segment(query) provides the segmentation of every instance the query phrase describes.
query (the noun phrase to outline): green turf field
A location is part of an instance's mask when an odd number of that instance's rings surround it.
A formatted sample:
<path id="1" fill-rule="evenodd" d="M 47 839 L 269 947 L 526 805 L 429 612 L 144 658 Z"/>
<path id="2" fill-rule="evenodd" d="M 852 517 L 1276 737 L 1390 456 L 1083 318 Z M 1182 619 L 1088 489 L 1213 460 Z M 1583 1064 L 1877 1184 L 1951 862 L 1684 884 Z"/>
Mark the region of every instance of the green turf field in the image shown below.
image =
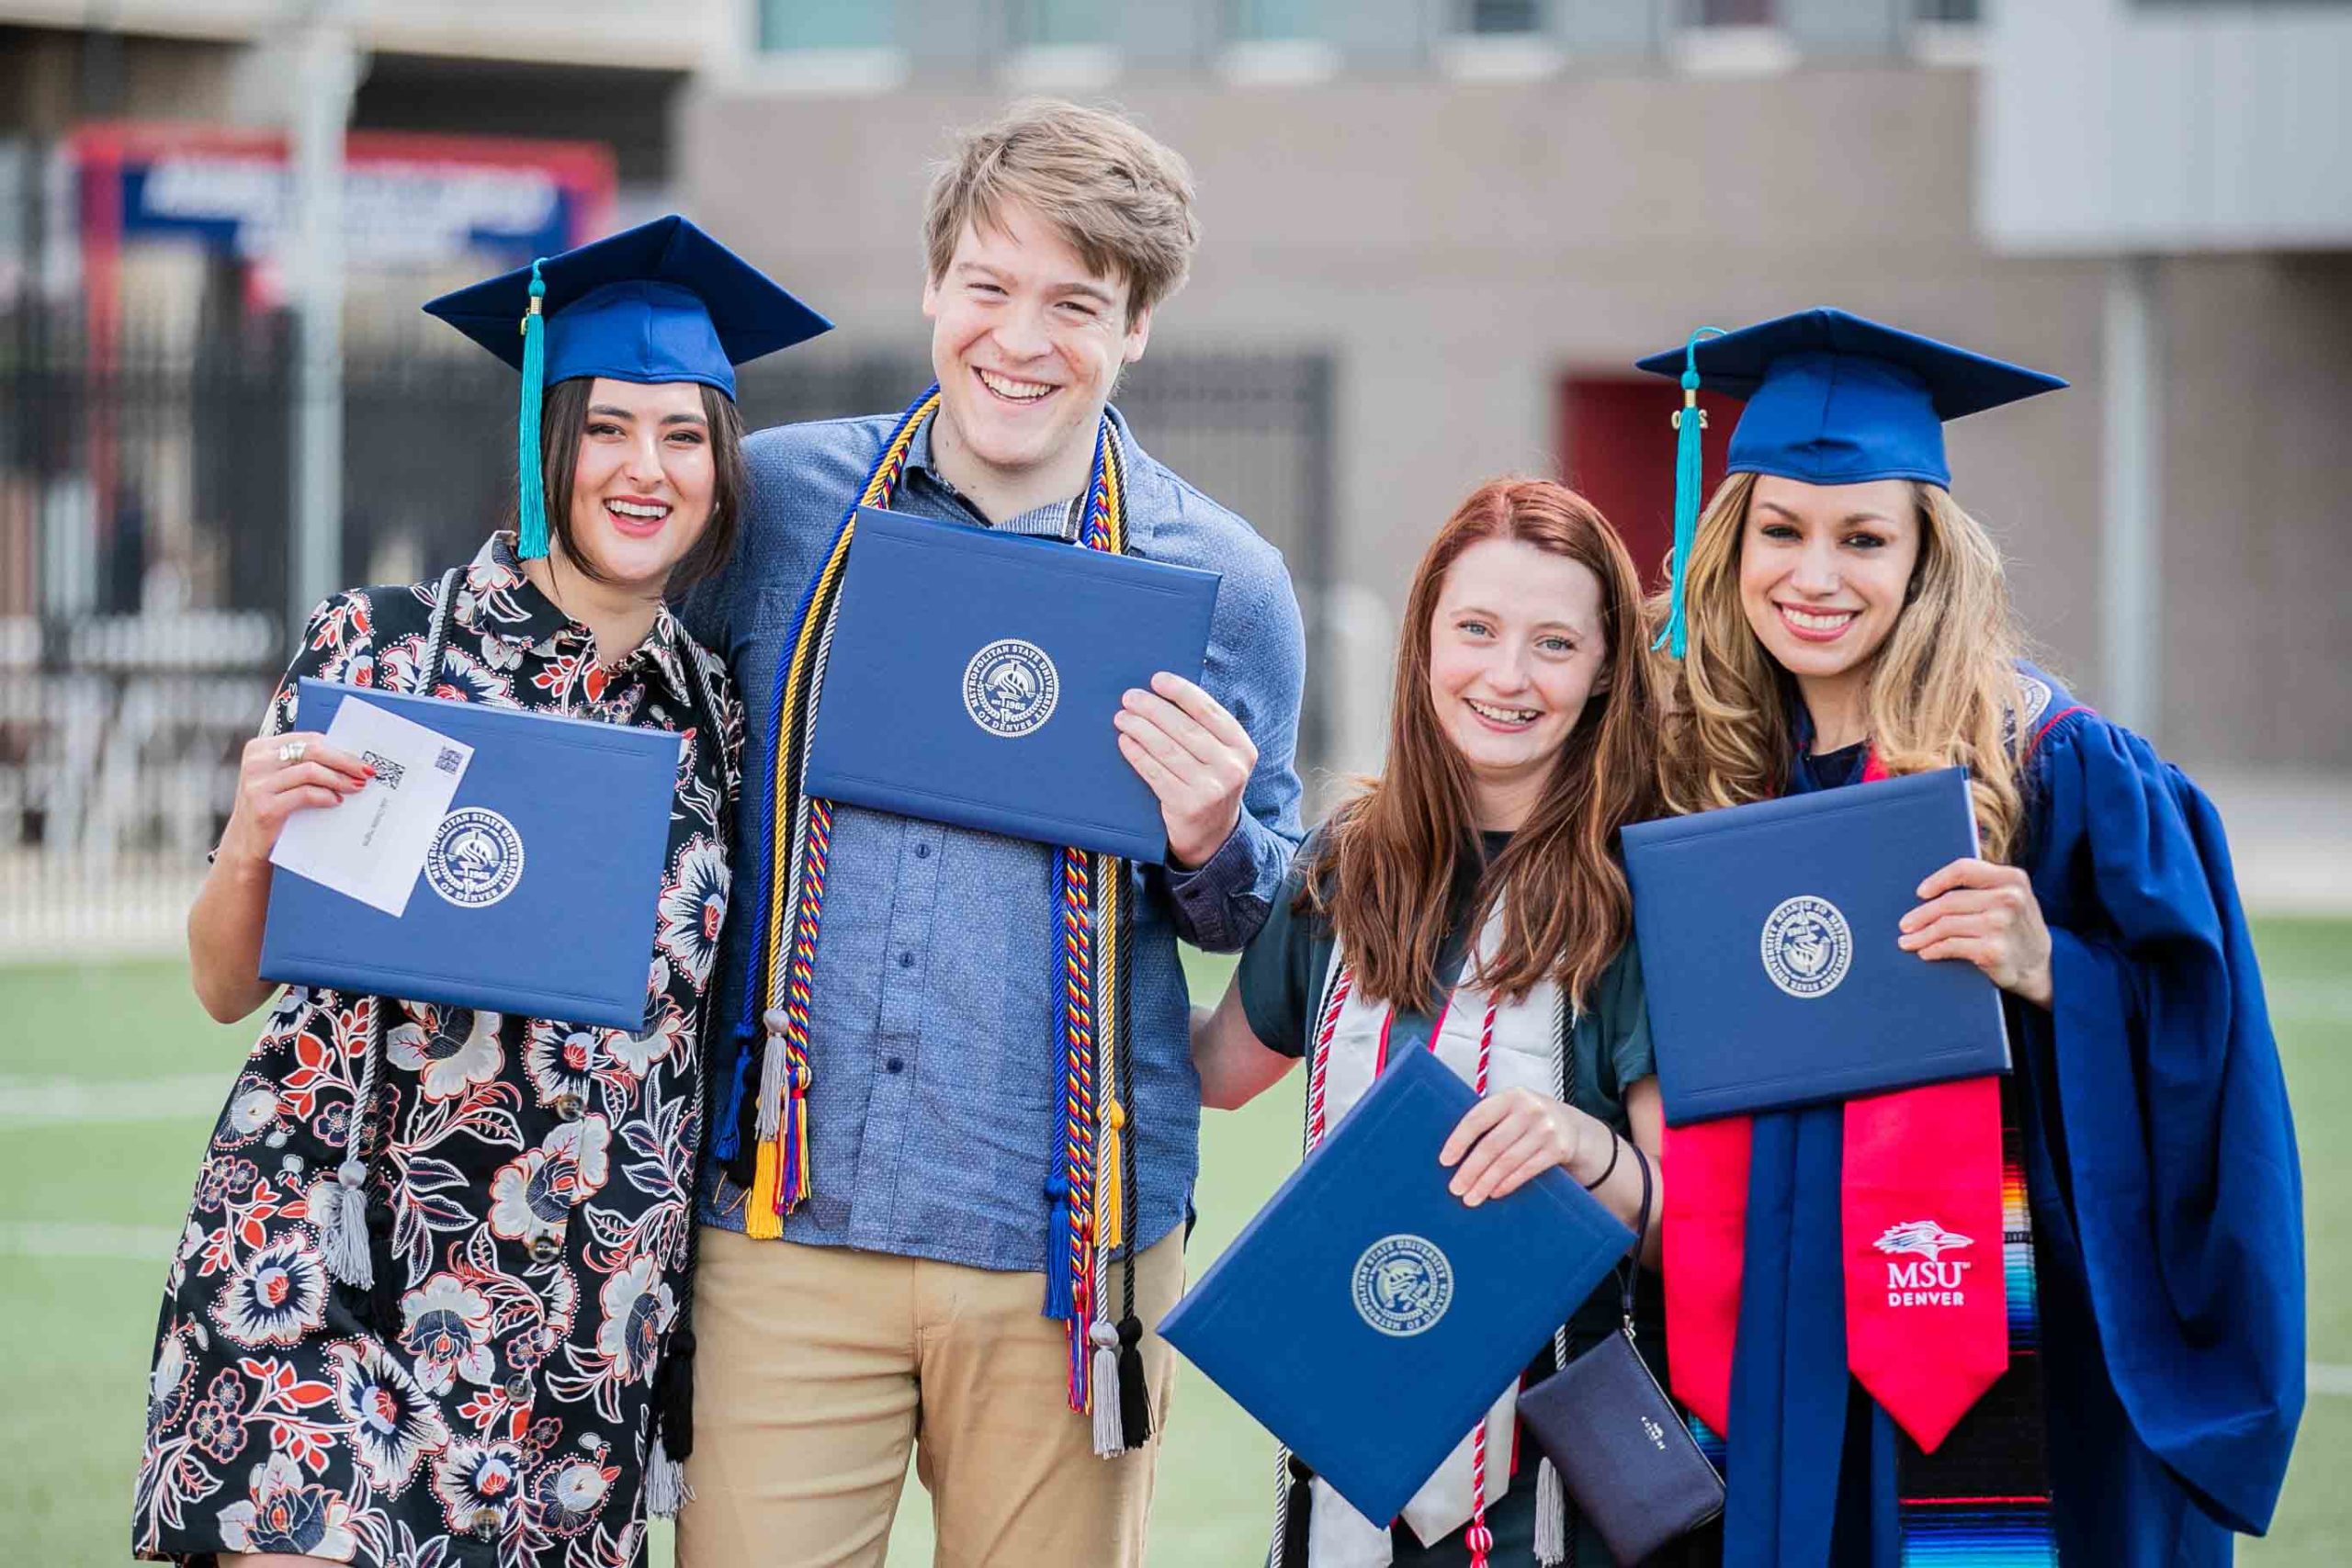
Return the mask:
<path id="1" fill-rule="evenodd" d="M 130 1476 L 141 1437 L 146 1371 L 169 1234 L 180 1222 L 198 1153 L 252 1027 L 216 1027 L 201 1015 L 176 964 L 149 964 L 0 970 L 0 1325 L 14 1354 L 0 1365 L 0 1519 L 6 1527 L 6 1562 L 62 1567 L 125 1562 Z M 2352 1127 L 2352 922 L 2267 922 L 2257 932 L 2301 1126 L 2312 1276 L 2311 1358 L 2331 1367 L 2352 1367 L 2352 1307 L 2344 1257 L 2352 1239 L 2352 1160 L 2343 1134 Z M 1270 1490 L 1271 1441 L 1217 1392 L 1186 1369 L 1160 1462 L 1151 1553 L 1158 1568 L 1227 1568 L 1260 1560 Z M 2336 1373 L 2334 1395 L 2315 1391 L 2274 1537 L 2246 1546 L 2245 1559 L 2268 1568 L 2339 1563 L 2352 1548 L 2352 1490 L 2324 1478 L 2352 1460 L 2352 1372 Z M 1299 1089 L 1295 1078 L 1242 1113 L 1204 1117 L 1200 1224 L 1191 1246 L 1194 1274 L 1221 1249 L 1295 1160 Z M 890 1559 L 894 1568 L 928 1563 L 928 1514 L 920 1486 L 911 1483 Z M 1194 967 L 1195 995 L 1206 998 L 1223 985 L 1224 965 L 1210 960 Z"/>

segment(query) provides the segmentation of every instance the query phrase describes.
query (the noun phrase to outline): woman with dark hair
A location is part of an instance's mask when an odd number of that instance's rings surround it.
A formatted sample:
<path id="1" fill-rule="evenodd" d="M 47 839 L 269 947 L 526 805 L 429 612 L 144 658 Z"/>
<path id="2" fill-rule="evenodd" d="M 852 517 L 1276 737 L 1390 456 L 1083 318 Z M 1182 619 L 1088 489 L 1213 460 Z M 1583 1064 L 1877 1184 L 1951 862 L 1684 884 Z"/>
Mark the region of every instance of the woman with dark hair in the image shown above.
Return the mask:
<path id="1" fill-rule="evenodd" d="M 375 777 L 371 765 L 294 728 L 300 677 L 677 732 L 681 750 L 639 1032 L 293 986 L 277 999 L 205 1151 L 162 1309 L 132 1529 L 138 1556 L 198 1563 L 639 1561 L 648 1513 L 674 1512 L 690 1438 L 692 1191 L 703 1136 L 705 1007 L 729 882 L 726 843 L 742 717 L 721 661 L 692 642 L 663 597 L 728 560 L 746 487 L 731 365 L 823 331 L 824 321 L 685 221 L 673 217 L 545 261 L 428 306 L 524 372 L 518 524 L 435 581 L 341 592 L 314 610 L 242 770 L 234 807 L 188 922 L 192 980 L 208 1011 L 225 1023 L 249 1015 L 277 989 L 258 972 L 274 845 L 293 812 L 335 808 Z"/>
<path id="2" fill-rule="evenodd" d="M 1310 837 L 1293 868 L 1289 894 L 1243 954 L 1236 978 L 1215 1013 L 1195 1012 L 1193 1051 L 1205 1105 L 1238 1107 L 1310 1055 L 1310 1148 L 1395 1052 L 1426 1048 L 1486 1091 L 1442 1151 L 1456 1193 L 1472 1205 L 1508 1194 L 1549 1167 L 1562 1167 L 1631 1225 L 1662 1127 L 1616 830 L 1649 807 L 1656 716 L 1637 578 L 1623 545 L 1593 506 L 1556 483 L 1501 479 L 1473 493 L 1440 531 L 1414 573 L 1401 630 L 1386 767 Z M 1397 1524 L 1365 1519 L 1294 1459 L 1278 1565 L 1607 1563 L 1600 1541 L 1569 1515 L 1555 1476 L 1517 1437 L 1515 1387 L 1411 1502 Z M 1538 1379 L 1619 1326 L 1617 1283 L 1598 1288 L 1528 1372 Z M 1662 1339 L 1654 1318 L 1636 1342 L 1654 1357 Z"/>

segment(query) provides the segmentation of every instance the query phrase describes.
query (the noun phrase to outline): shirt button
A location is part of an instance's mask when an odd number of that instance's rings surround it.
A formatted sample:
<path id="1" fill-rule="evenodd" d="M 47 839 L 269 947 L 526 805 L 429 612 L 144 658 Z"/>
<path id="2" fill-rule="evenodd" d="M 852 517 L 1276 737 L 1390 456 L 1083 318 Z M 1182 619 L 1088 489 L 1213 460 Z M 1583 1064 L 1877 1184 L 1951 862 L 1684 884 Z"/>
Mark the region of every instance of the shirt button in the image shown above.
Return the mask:
<path id="1" fill-rule="evenodd" d="M 929 843 L 919 842 L 915 847 L 914 852 L 915 857 L 919 860 L 928 859 L 932 852 Z"/>
<path id="2" fill-rule="evenodd" d="M 477 1540 L 489 1541 L 495 1538 L 499 1529 L 500 1521 L 498 1511 L 491 1508 L 481 1508 L 474 1513 L 468 1527 L 469 1532 Z"/>
<path id="3" fill-rule="evenodd" d="M 578 1094 L 566 1091 L 558 1095 L 552 1101 L 551 1108 L 556 1115 L 563 1122 L 573 1122 L 582 1119 L 583 1110 L 582 1098 Z"/>
<path id="4" fill-rule="evenodd" d="M 533 1393 L 532 1380 L 526 1375 L 519 1373 L 510 1377 L 503 1387 L 510 1401 L 517 1404 L 530 1404 Z"/>
<path id="5" fill-rule="evenodd" d="M 885 1064 L 887 1071 L 894 1075 L 902 1072 L 904 1065 L 902 1058 L 894 1055 L 888 1058 Z"/>
<path id="6" fill-rule="evenodd" d="M 560 1236 L 550 1234 L 544 1234 L 532 1239 L 527 1247 L 527 1255 L 533 1262 L 543 1264 L 553 1262 L 561 1256 L 562 1245 Z"/>
<path id="7" fill-rule="evenodd" d="M 899 964 L 902 968 L 910 968 L 913 966 L 915 960 L 914 953 L 910 951 L 902 951 L 899 957 Z"/>

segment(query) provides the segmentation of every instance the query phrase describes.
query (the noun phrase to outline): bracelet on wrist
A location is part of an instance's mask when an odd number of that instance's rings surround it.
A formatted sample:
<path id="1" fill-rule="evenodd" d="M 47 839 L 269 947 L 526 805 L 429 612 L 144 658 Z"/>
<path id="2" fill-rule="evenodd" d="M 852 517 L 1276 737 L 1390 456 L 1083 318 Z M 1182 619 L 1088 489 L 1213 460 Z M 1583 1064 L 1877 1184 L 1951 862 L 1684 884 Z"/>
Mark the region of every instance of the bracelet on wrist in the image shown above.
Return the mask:
<path id="1" fill-rule="evenodd" d="M 1593 1191 L 1606 1182 L 1613 1172 L 1622 1153 L 1623 1142 L 1611 1129 L 1610 1133 L 1611 1142 L 1611 1155 L 1608 1162 L 1599 1176 L 1590 1180 L 1580 1183 L 1587 1191 Z"/>

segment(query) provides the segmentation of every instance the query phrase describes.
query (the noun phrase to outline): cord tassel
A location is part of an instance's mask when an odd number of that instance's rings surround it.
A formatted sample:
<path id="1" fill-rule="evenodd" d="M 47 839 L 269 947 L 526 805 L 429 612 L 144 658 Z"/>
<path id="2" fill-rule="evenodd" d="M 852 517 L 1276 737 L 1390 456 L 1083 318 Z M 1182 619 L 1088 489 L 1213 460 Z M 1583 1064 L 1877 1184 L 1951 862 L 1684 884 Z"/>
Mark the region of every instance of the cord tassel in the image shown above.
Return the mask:
<path id="1" fill-rule="evenodd" d="M 785 1039 L 786 1019 L 782 1010 L 770 1010 L 763 1017 L 765 1032 L 755 1128 L 756 1136 L 762 1143 L 774 1143 L 779 1134 L 786 1091 L 787 1049 Z"/>
<path id="2" fill-rule="evenodd" d="M 1140 1449 L 1152 1436 L 1149 1393 L 1139 1347 L 1142 1327 L 1137 1317 L 1131 1313 L 1121 1320 L 1117 1328 L 1118 1353 L 1115 1380 L 1125 1446 L 1127 1450 Z M 1096 1398 L 1100 1403 L 1105 1399 L 1100 1360 L 1098 1357 Z"/>
<path id="3" fill-rule="evenodd" d="M 1536 1495 L 1533 1549 L 1542 1568 L 1562 1568 L 1567 1558 L 1566 1504 L 1564 1485 L 1558 1472 L 1547 1456 L 1539 1464 Z"/>
<path id="4" fill-rule="evenodd" d="M 1124 1392 L 1120 1382 L 1119 1331 L 1108 1321 L 1097 1318 L 1090 1326 L 1090 1339 L 1093 1348 L 1091 1375 L 1093 1446 L 1097 1457 L 1114 1457 L 1126 1450 L 1123 1421 Z"/>
<path id="5" fill-rule="evenodd" d="M 548 556 L 549 548 L 541 439 L 546 324 L 543 306 L 546 286 L 540 272 L 544 257 L 533 261 L 529 288 L 529 303 L 520 327 L 524 342 L 518 425 L 518 524 L 517 558 L 525 561 Z"/>
<path id="6" fill-rule="evenodd" d="M 1706 414 L 1698 407 L 1697 393 L 1701 383 L 1695 362 L 1695 346 L 1707 335 L 1720 335 L 1720 329 L 1702 327 L 1686 342 L 1686 367 L 1681 379 L 1684 405 L 1674 413 L 1672 422 L 1677 433 L 1676 487 L 1669 612 L 1654 649 L 1664 647 L 1678 660 L 1685 656 L 1687 642 L 1686 591 L 1689 562 L 1693 547 L 1703 479 L 1702 434 L 1706 425 Z"/>
<path id="7" fill-rule="evenodd" d="M 1562 1568 L 1569 1555 L 1566 1499 L 1563 1479 L 1547 1455 L 1542 1459 L 1538 1471 L 1533 1548 L 1541 1568 Z M 1552 1345 L 1555 1371 L 1564 1371 L 1569 1362 L 1566 1325 L 1554 1331 Z M 1564 1041 L 1566 1020 L 1555 1016 L 1554 1039 L 1555 1076 L 1558 1078 L 1565 1066 Z"/>
<path id="8" fill-rule="evenodd" d="M 649 1457 L 644 1483 L 647 1512 L 650 1517 L 674 1519 L 693 1495 L 692 1489 L 685 1483 L 684 1464 L 667 1454 L 664 1434 L 657 1433 Z"/>
<path id="9" fill-rule="evenodd" d="M 808 1134 L 808 1089 L 811 1073 L 804 1057 L 796 1053 L 788 1055 L 786 1065 L 787 1107 L 783 1121 L 780 1146 L 780 1174 L 775 1210 L 780 1220 L 806 1201 L 813 1188 Z"/>
<path id="10" fill-rule="evenodd" d="M 1057 1169 L 1048 1176 L 1044 1190 L 1049 1205 L 1046 1255 L 1046 1288 L 1043 1316 L 1069 1321 L 1075 1312 L 1068 1236 L 1072 1221 L 1066 1174 Z"/>
<path id="11" fill-rule="evenodd" d="M 363 1154 L 370 1130 L 377 1071 L 377 1037 L 379 1023 L 371 1007 L 370 1021 L 363 1041 L 345 1137 L 345 1156 L 336 1169 L 334 1187 L 321 1189 L 312 1201 L 330 1196 L 327 1213 L 311 1215 L 320 1234 L 325 1269 L 338 1282 L 372 1293 L 375 1285 L 370 1233 L 367 1220 L 368 1168 Z M 492 1027 L 497 1026 L 498 1015 L 487 1014 Z"/>
<path id="12" fill-rule="evenodd" d="M 1278 1516 L 1274 1533 L 1272 1568 L 1308 1568 L 1312 1497 L 1312 1476 L 1304 1464 L 1286 1450 L 1278 1450 Z"/>

